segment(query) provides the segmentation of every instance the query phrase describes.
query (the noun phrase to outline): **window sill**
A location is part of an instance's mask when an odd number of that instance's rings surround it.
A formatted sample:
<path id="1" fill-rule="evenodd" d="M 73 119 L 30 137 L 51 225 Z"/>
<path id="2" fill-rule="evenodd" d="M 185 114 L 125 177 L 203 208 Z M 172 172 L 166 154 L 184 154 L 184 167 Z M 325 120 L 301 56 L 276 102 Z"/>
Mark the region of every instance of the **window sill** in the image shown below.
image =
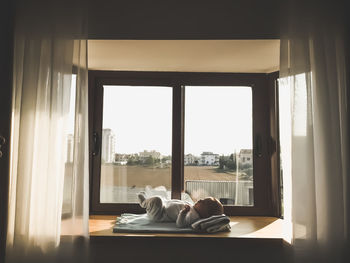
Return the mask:
<path id="1" fill-rule="evenodd" d="M 283 220 L 278 218 L 271 217 L 251 216 L 231 216 L 231 232 L 223 232 L 212 234 L 188 234 L 181 233 L 177 234 L 171 233 L 113 233 L 112 229 L 117 216 L 109 215 L 91 215 L 89 222 L 89 232 L 91 240 L 127 238 L 147 238 L 151 237 L 156 238 L 199 238 L 201 239 L 206 238 L 234 240 L 257 241 L 269 241 L 273 243 L 285 243 L 283 237 Z"/>
<path id="2" fill-rule="evenodd" d="M 95 262 L 104 263 L 108 263 L 117 258 L 119 262 L 148 262 L 148 260 L 156 262 L 231 262 L 231 261 L 253 263 L 262 261 L 267 262 L 289 262 L 288 259 L 291 258 L 290 245 L 284 241 L 282 233 L 283 227 L 283 220 L 271 217 L 245 216 L 231 216 L 231 232 L 224 232 L 213 234 L 202 234 L 146 233 L 113 233 L 112 229 L 115 222 L 116 216 L 104 215 L 94 215 L 90 217 L 90 248 L 95 258 Z"/>

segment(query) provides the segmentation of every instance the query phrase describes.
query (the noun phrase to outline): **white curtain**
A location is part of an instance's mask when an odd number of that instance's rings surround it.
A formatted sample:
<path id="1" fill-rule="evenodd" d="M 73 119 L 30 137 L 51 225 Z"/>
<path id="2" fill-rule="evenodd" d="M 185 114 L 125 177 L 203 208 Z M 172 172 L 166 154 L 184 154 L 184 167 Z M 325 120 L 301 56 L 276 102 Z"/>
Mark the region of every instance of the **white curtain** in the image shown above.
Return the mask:
<path id="1" fill-rule="evenodd" d="M 65 261 L 79 250 L 79 260 L 85 259 L 83 249 L 88 238 L 88 133 L 87 50 L 86 28 L 84 6 L 78 1 L 17 1 L 15 28 L 12 117 L 9 211 L 6 258 L 8 262 L 52 262 Z"/>
<path id="2" fill-rule="evenodd" d="M 349 142 L 347 93 L 349 85 L 346 81 L 345 60 L 343 7 L 340 1 L 290 1 L 285 10 L 286 23 L 282 29 L 280 74 L 281 78 L 279 83 L 280 97 L 281 161 L 283 173 L 284 190 L 283 194 L 285 220 L 291 223 L 290 233 L 295 262 L 348 262 L 349 238 L 349 196 Z"/>

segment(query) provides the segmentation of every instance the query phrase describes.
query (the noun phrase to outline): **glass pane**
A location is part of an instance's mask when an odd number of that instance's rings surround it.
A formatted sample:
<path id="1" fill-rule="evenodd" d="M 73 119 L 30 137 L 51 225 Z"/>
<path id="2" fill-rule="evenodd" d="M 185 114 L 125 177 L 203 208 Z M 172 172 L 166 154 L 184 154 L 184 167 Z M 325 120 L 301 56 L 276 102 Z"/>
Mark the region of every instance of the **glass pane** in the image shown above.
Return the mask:
<path id="1" fill-rule="evenodd" d="M 253 189 L 253 178 L 252 123 L 252 92 L 251 87 L 219 87 L 187 86 L 185 92 L 186 96 L 185 107 L 185 130 L 184 185 L 185 191 L 194 201 L 207 196 L 212 196 L 218 199 L 225 205 L 254 206 Z"/>
<path id="2" fill-rule="evenodd" d="M 298 125 L 296 120 L 295 123 L 295 127 L 292 127 L 293 120 L 292 117 L 292 87 L 298 86 L 298 78 L 300 82 L 300 76 L 304 76 L 305 80 L 305 73 L 300 75 L 292 76 L 279 79 L 279 123 L 280 156 L 280 179 L 281 207 L 281 216 L 287 219 L 291 219 L 291 176 L 292 166 L 291 168 L 292 148 L 291 142 L 292 136 L 292 129 L 295 128 L 294 132 L 299 135 L 303 134 L 304 129 L 300 128 L 305 125 Z M 299 105 L 301 109 L 305 109 L 304 105 Z M 305 121 L 301 122 L 306 124 L 306 118 Z M 299 99 L 301 98 L 299 95 Z"/>
<path id="3" fill-rule="evenodd" d="M 136 192 L 144 191 L 167 197 L 171 197 L 171 164 L 172 120 L 172 88 L 167 87 L 133 86 L 104 86 L 102 143 L 101 160 L 100 203 L 137 203 Z"/>
<path id="4" fill-rule="evenodd" d="M 66 136 L 66 152 L 65 165 L 64 186 L 62 207 L 62 215 L 65 216 L 72 213 L 72 198 L 73 176 L 73 170 L 74 138 L 75 117 L 76 95 L 76 75 L 72 73 L 71 78 L 71 84 L 69 100 L 69 109 L 67 117 L 66 130 L 65 132 Z"/>

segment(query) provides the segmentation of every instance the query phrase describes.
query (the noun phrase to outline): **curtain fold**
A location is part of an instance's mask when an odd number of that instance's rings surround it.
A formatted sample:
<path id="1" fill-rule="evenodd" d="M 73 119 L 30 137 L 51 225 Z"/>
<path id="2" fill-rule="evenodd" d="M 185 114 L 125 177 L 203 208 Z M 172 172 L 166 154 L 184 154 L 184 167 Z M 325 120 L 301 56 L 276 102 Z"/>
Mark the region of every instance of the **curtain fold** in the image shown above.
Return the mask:
<path id="1" fill-rule="evenodd" d="M 284 183 L 290 181 L 290 185 L 284 185 L 285 191 L 285 209 L 286 221 L 290 221 L 292 226 L 291 233 L 295 262 L 347 262 L 348 258 L 347 251 L 349 244 L 348 228 L 349 224 L 349 190 L 348 186 L 349 174 L 348 108 L 347 95 L 349 85 L 346 81 L 345 54 L 344 8 L 341 1 L 326 1 L 322 2 L 312 1 L 305 3 L 301 1 L 289 1 L 289 5 L 286 9 L 286 22 L 282 31 L 280 71 L 280 89 L 284 95 L 290 98 L 290 114 L 285 115 L 291 123 L 290 131 L 282 130 L 287 135 L 281 143 L 281 159 L 284 178 Z"/>
<path id="2" fill-rule="evenodd" d="M 8 228 L 6 257 L 8 262 L 18 262 L 27 261 L 43 262 L 65 260 L 70 257 L 76 247 L 76 240 L 88 240 L 88 133 L 87 62 L 87 46 L 85 9 L 82 1 L 18 1 L 16 8 L 14 59 L 13 83 L 12 121 Z M 66 259 L 62 250 L 67 251 Z"/>

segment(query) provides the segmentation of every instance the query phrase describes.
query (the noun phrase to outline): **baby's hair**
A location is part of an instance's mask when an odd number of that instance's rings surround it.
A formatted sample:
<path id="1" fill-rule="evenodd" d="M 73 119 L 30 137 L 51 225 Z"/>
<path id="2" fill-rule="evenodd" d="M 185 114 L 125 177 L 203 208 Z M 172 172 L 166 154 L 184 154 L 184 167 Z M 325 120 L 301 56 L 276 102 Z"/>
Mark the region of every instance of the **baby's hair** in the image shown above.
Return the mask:
<path id="1" fill-rule="evenodd" d="M 220 215 L 224 213 L 223 205 L 222 205 L 220 201 L 215 198 L 211 197 L 211 202 L 208 202 L 208 212 L 209 216 L 216 215 Z"/>
<path id="2" fill-rule="evenodd" d="M 216 198 L 212 197 L 206 197 L 208 198 L 201 199 L 197 201 L 194 205 L 194 208 L 198 213 L 201 218 L 206 218 L 215 215 L 219 215 L 223 214 L 224 211 L 223 206 Z"/>

